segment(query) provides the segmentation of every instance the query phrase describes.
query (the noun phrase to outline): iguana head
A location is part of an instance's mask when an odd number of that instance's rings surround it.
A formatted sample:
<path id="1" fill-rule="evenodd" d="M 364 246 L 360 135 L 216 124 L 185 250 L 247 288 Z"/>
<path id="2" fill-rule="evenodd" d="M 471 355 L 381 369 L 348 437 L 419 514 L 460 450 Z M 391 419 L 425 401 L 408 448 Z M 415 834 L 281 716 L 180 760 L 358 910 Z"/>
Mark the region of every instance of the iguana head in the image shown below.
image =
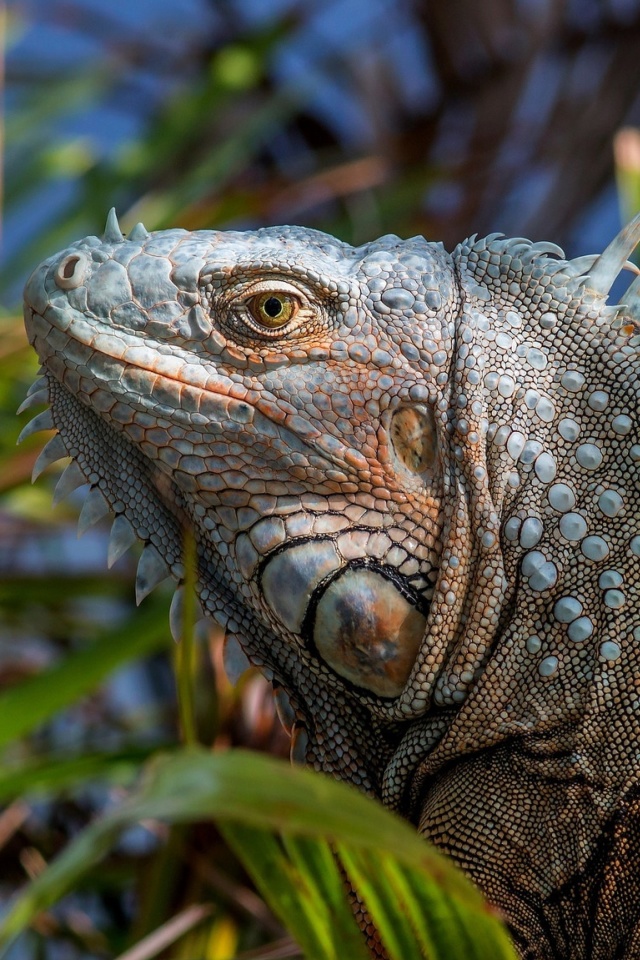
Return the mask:
<path id="1" fill-rule="evenodd" d="M 51 404 L 26 430 L 57 429 L 36 468 L 69 454 L 74 460 L 60 480 L 60 495 L 82 481 L 92 484 L 83 523 L 110 509 L 115 515 L 111 554 L 115 557 L 137 537 L 145 543 L 137 579 L 140 596 L 169 572 L 181 580 L 183 529 L 193 529 L 198 545 L 199 596 L 205 612 L 225 625 L 229 655 L 240 649 L 288 694 L 296 720 L 296 755 L 376 791 L 390 757 L 410 725 L 444 719 L 456 751 L 546 720 L 566 693 L 565 671 L 613 652 L 589 642 L 616 598 L 611 527 L 632 491 L 611 482 L 621 455 L 634 462 L 636 385 L 623 382 L 637 366 L 632 328 L 617 309 L 603 307 L 611 280 L 623 264 L 640 228 L 604 258 L 565 262 L 556 247 L 495 238 L 465 243 L 450 255 L 438 244 L 387 237 L 357 249 L 313 230 L 286 226 L 244 233 L 172 230 L 150 234 L 138 225 L 125 240 L 111 215 L 103 238 L 84 238 L 39 266 L 25 288 L 25 316 L 29 337 L 43 362 L 45 379 L 31 396 Z M 598 612 L 587 612 L 575 562 L 590 582 L 602 568 L 609 575 Z M 533 697 L 514 706 L 513 691 L 525 683 Z M 492 676 L 491 697 L 481 695 Z"/>

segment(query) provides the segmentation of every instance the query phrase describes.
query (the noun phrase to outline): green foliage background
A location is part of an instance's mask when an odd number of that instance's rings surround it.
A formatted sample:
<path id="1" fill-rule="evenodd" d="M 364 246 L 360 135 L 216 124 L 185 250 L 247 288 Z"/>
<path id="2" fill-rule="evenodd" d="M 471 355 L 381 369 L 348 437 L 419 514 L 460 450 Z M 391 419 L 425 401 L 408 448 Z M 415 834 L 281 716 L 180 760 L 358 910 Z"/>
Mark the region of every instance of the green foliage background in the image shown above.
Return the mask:
<path id="1" fill-rule="evenodd" d="M 417 841 L 409 827 L 347 788 L 234 747 L 286 755 L 288 747 L 265 682 L 251 670 L 232 688 L 221 668 L 221 635 L 212 627 L 185 630 L 186 641 L 176 649 L 168 632 L 169 591 L 157 591 L 136 611 L 131 600 L 135 556 L 105 571 L 107 527 L 91 530 L 78 546 L 73 529 L 82 496 L 51 508 L 52 470 L 32 489 L 28 479 L 42 442 L 40 434 L 16 449 L 15 440 L 28 415 L 14 415 L 36 373 L 37 360 L 26 345 L 17 303 L 26 274 L 42 258 L 76 237 L 100 232 L 107 208 L 116 204 L 125 231 L 141 218 L 147 227 L 234 228 L 286 221 L 306 222 L 356 244 L 384 232 L 438 236 L 492 228 L 479 201 L 491 199 L 491 181 L 477 172 L 490 169 L 508 136 L 497 121 L 506 107 L 491 71 L 507 69 L 478 4 L 463 2 L 461 15 L 484 40 L 484 59 L 447 63 L 447 48 L 467 50 L 439 5 L 399 4 L 408 29 L 432 44 L 440 88 L 437 103 L 420 109 L 402 91 L 403 54 L 415 47 L 409 33 L 400 34 L 400 51 L 393 60 L 383 43 L 390 24 L 381 17 L 368 50 L 356 38 L 310 63 L 303 85 L 290 82 L 280 68 L 284 50 L 308 54 L 323 42 L 314 3 L 289 4 L 267 19 L 242 18 L 239 3 L 211 3 L 212 21 L 199 32 L 197 20 L 178 45 L 166 45 L 162 32 L 180 24 L 179 5 L 149 31 L 126 35 L 117 11 L 57 2 L 36 6 L 33 24 L 22 6 L 1 11 L 8 65 L 4 160 L 4 214 L 7 225 L 31 218 L 34 225 L 6 248 L 0 273 L 0 745 L 3 759 L 0 780 L 0 901 L 9 905 L 0 932 L 1 956 L 49 960 L 87 958 L 210 960 L 292 957 L 358 957 L 363 951 L 343 891 L 342 868 L 365 899 L 391 957 L 510 957 L 505 933 L 477 893 L 444 859 Z M 12 61 L 12 50 L 44 13 L 51 23 L 94 41 L 99 54 L 66 61 Z M 495 133 L 493 144 L 472 143 L 467 156 L 435 150 L 437 121 L 466 97 Z M 133 133 L 108 146 L 82 124 L 114 106 L 134 113 Z M 351 115 L 354 101 L 369 121 L 369 132 L 349 132 L 348 123 L 332 127 L 319 105 L 318 86 L 337 83 L 332 109 Z M 617 169 L 623 204 L 636 208 L 639 178 L 632 148 Z M 557 228 L 567 232 L 605 180 L 586 182 Z M 600 136 L 607 151 L 626 102 L 623 89 L 610 90 L 610 129 Z M 459 206 L 439 209 L 432 197 L 451 195 L 452 186 L 462 191 Z M 503 4 L 503 23 L 526 29 L 510 3 Z M 623 38 L 608 34 L 612 57 L 623 56 L 628 24 Z M 559 39 L 551 31 L 538 42 L 558 51 Z M 547 134 L 560 156 L 559 131 L 552 127 Z M 636 76 L 630 66 L 621 77 L 632 86 Z"/>

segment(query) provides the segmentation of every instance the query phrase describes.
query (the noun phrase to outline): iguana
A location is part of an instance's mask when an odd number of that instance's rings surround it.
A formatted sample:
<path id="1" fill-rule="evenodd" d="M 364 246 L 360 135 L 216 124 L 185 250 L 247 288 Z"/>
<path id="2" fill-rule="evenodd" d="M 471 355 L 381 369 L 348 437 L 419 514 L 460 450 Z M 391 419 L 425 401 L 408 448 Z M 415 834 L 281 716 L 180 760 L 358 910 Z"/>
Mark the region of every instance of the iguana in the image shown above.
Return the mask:
<path id="1" fill-rule="evenodd" d="M 556 245 L 494 235 L 463 242 L 450 254 L 438 243 L 387 236 L 356 248 L 314 230 L 291 226 L 240 232 L 166 230 L 149 234 L 139 223 L 125 239 L 112 210 L 103 237 L 88 236 L 40 264 L 25 286 L 25 326 L 44 367 L 24 406 L 50 404 L 22 431 L 56 430 L 35 464 L 34 475 L 59 457 L 73 457 L 56 486 L 59 498 L 87 481 L 92 486 L 79 521 L 83 527 L 111 511 L 115 514 L 109 552 L 111 562 L 138 539 L 144 542 L 136 580 L 139 599 L 169 573 L 181 583 L 183 530 L 189 528 L 197 539 L 199 599 L 206 614 L 225 626 L 228 662 L 247 658 L 272 680 L 282 716 L 292 729 L 292 757 L 352 783 L 412 820 L 423 835 L 449 853 L 504 913 L 523 959 L 640 957 L 640 668 L 638 435 L 640 280 L 633 281 L 622 306 L 607 306 L 609 289 L 640 238 L 639 216 L 600 255 L 568 260 Z M 180 588 L 171 615 L 179 621 Z"/>

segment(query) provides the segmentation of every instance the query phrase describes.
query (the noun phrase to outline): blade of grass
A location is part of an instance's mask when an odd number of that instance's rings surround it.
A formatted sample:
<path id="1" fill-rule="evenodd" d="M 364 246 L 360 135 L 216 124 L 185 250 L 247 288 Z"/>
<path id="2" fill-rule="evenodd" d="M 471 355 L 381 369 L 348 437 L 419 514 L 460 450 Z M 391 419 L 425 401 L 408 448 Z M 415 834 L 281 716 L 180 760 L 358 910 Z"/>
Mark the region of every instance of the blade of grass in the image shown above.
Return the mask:
<path id="1" fill-rule="evenodd" d="M 6 691 L 0 697 L 0 748 L 32 731 L 59 711 L 94 689 L 109 673 L 126 663 L 167 646 L 168 640 L 167 617 L 164 608 L 153 607 L 137 614 L 125 624 L 104 634 L 93 645 L 74 652 L 53 667 Z"/>
<path id="2" fill-rule="evenodd" d="M 99 751 L 75 757 L 50 757 L 31 759 L 18 765 L 4 767 L 0 772 L 0 803 L 7 803 L 22 796 L 34 794 L 52 796 L 73 788 L 89 780 L 106 779 L 113 783 L 126 784 L 131 782 L 143 763 L 159 748 L 155 746 L 112 751 Z"/>
<path id="3" fill-rule="evenodd" d="M 257 885 L 274 909 L 273 891 L 282 881 L 283 872 L 290 876 L 292 883 L 290 890 L 294 903 L 289 903 L 285 912 L 278 911 L 283 923 L 291 930 L 308 957 L 321 956 L 338 960 L 346 955 L 354 960 L 367 960 L 368 955 L 347 898 L 343 881 L 328 843 L 323 840 L 283 833 L 280 851 L 280 869 L 273 870 L 272 853 L 263 859 L 256 855 L 251 835 L 262 832 L 242 825 L 223 824 L 222 831 L 252 875 Z M 309 939 L 301 921 L 314 932 L 316 943 Z"/>
<path id="4" fill-rule="evenodd" d="M 386 883 L 385 864 L 369 850 L 349 849 L 348 843 L 337 844 L 337 850 L 350 881 L 364 902 L 375 926 L 380 932 L 390 960 L 421 960 L 426 956 L 421 950 L 409 923 L 404 902 L 390 895 L 391 891 Z"/>
<path id="5" fill-rule="evenodd" d="M 194 697 L 196 674 L 196 652 L 194 631 L 195 625 L 196 550 L 195 538 L 191 529 L 185 528 L 183 534 L 183 559 L 185 574 L 182 589 L 182 613 L 180 627 L 181 635 L 174 652 L 174 659 L 181 733 L 185 745 L 194 745 L 197 741 L 196 715 Z"/>
<path id="6" fill-rule="evenodd" d="M 299 873 L 286 855 L 278 838 L 268 831 L 237 824 L 226 824 L 223 829 L 224 835 L 248 869 L 258 889 L 267 900 L 276 914 L 293 933 L 306 956 L 337 960 L 322 910 L 322 905 L 315 902 L 312 895 L 312 886 L 305 875 Z"/>

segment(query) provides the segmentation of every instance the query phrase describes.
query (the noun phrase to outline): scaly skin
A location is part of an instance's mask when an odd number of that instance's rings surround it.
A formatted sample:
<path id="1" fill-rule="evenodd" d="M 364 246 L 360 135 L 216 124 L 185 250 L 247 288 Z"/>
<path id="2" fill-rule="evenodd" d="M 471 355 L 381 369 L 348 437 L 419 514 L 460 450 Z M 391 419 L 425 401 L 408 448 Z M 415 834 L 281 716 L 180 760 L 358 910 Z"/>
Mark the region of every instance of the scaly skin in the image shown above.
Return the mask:
<path id="1" fill-rule="evenodd" d="M 182 528 L 189 525 L 198 540 L 199 599 L 205 612 L 226 627 L 229 664 L 248 658 L 272 678 L 283 716 L 293 725 L 293 757 L 359 786 L 400 811 L 457 861 L 505 913 L 522 958 L 640 957 L 639 805 L 638 575 L 640 551 L 637 328 L 638 288 L 628 291 L 626 308 L 604 306 L 611 283 L 640 237 L 640 223 L 634 222 L 601 257 L 566 262 L 555 246 L 494 237 L 464 242 L 450 255 L 438 244 L 387 237 L 356 249 L 312 230 L 289 227 L 242 233 L 167 231 L 149 235 L 140 225 L 124 240 L 112 215 L 103 239 L 88 237 L 40 265 L 26 285 L 25 314 L 29 337 L 44 365 L 45 380 L 31 401 L 48 400 L 52 408 L 25 430 L 56 427 L 37 469 L 68 453 L 74 461 L 59 483 L 61 496 L 82 480 L 93 485 L 81 522 L 90 523 L 109 507 L 116 515 L 111 552 L 116 557 L 138 536 L 145 544 L 137 579 L 140 596 L 169 572 L 180 581 Z"/>

